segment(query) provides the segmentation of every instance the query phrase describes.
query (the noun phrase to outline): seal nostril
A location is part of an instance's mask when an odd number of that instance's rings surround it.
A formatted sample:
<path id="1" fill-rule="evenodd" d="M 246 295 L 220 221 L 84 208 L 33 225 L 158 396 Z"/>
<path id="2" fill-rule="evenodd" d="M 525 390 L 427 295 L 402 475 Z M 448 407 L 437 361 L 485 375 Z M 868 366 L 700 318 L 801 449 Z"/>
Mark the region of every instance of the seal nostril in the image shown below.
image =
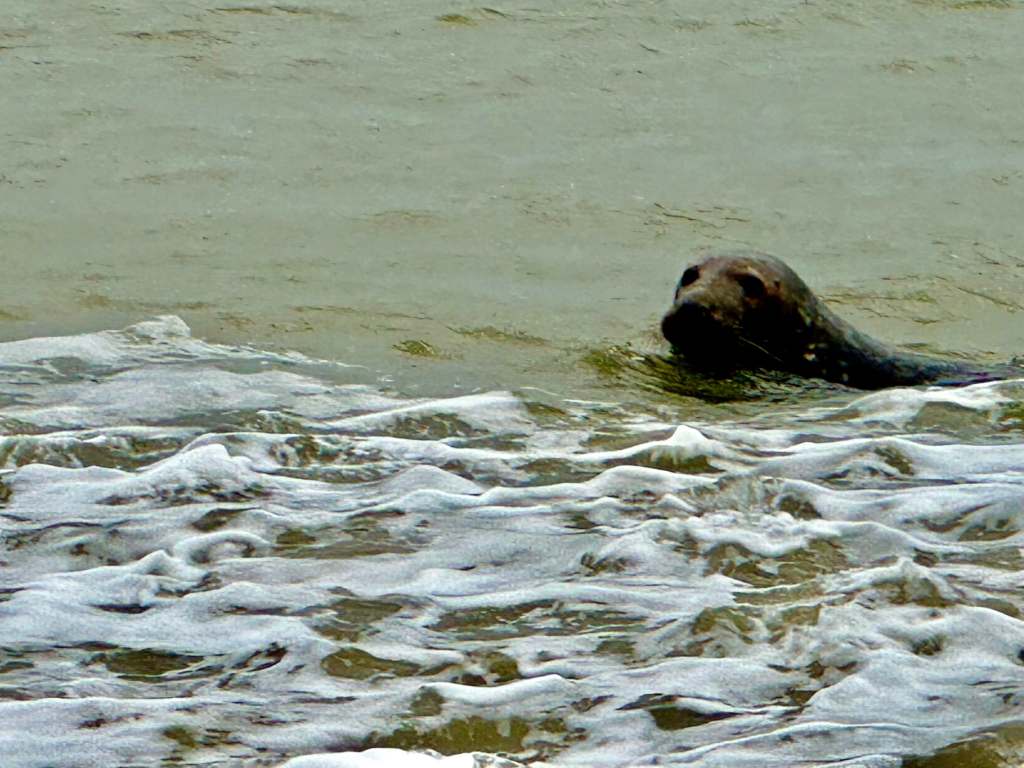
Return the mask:
<path id="1" fill-rule="evenodd" d="M 680 303 L 674 310 L 675 315 L 677 315 L 682 323 L 693 323 L 698 321 L 707 315 L 707 308 L 701 304 L 690 300 L 687 300 Z"/>

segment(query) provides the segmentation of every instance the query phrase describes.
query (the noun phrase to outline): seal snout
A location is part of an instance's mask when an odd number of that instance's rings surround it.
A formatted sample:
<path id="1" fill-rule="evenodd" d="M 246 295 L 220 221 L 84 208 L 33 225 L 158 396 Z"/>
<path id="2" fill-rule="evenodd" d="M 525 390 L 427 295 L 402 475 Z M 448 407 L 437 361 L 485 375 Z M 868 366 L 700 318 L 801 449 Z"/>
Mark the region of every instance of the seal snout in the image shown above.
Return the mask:
<path id="1" fill-rule="evenodd" d="M 688 333 L 692 335 L 695 329 L 708 322 L 708 309 L 692 299 L 687 298 L 675 303 L 662 319 L 661 328 L 663 336 L 674 345 L 680 346 Z"/>
<path id="2" fill-rule="evenodd" d="M 663 316 L 661 323 L 661 328 L 662 336 L 670 342 L 675 343 L 675 339 L 678 339 L 680 328 L 680 321 L 677 315 L 676 308 L 674 307 Z"/>

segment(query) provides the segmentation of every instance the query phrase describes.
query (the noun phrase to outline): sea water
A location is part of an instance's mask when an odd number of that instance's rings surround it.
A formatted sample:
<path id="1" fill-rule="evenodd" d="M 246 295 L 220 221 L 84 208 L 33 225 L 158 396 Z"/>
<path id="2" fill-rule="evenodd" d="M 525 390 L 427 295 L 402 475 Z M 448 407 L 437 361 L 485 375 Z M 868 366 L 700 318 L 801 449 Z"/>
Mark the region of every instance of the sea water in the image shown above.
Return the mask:
<path id="1" fill-rule="evenodd" d="M 1024 633 L 1021 566 L 1024 518 L 1024 381 L 799 398 L 734 414 L 621 404 L 535 390 L 476 393 L 444 399 L 411 399 L 389 389 L 374 372 L 353 366 L 197 340 L 179 319 L 166 317 L 114 331 L 0 344 L 0 754 L 6 768 L 145 766 L 280 766 L 306 768 L 692 765 L 714 767 L 1013 765 L 1024 755 Z"/>

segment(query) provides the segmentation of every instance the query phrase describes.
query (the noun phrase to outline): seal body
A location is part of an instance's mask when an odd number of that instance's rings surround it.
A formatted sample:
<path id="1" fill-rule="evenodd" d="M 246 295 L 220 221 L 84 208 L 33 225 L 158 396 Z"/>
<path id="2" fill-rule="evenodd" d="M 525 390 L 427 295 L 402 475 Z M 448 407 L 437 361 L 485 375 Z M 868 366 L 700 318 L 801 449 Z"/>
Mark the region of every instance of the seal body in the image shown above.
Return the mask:
<path id="1" fill-rule="evenodd" d="M 949 361 L 898 351 L 860 332 L 833 313 L 785 263 L 773 256 L 751 251 L 714 252 L 689 265 L 683 272 L 671 307 L 662 320 L 662 333 L 689 365 L 714 372 L 758 368 L 784 371 L 807 377 L 815 377 L 862 389 L 930 383 L 965 383 L 997 379 L 1002 377 Z"/>

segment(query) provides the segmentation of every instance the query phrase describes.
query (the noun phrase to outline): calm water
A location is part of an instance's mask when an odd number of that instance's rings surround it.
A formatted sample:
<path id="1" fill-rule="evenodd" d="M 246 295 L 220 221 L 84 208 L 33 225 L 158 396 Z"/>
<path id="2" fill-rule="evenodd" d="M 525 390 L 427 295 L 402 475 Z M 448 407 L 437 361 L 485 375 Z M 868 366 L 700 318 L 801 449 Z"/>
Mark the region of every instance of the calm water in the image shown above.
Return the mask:
<path id="1" fill-rule="evenodd" d="M 1023 753 L 1024 641 L 1020 531 L 1024 518 L 1024 380 L 958 389 L 809 393 L 732 412 L 663 400 L 647 406 L 572 400 L 536 389 L 414 401 L 390 392 L 367 369 L 199 341 L 174 317 L 116 331 L 0 344 L 0 507 L 3 541 L 0 592 L 0 749 L 9 768 L 141 766 L 465 766 L 493 764 L 485 755 L 565 766 L 701 765 L 1013 766 Z M 353 757 L 301 757 L 371 748 L 406 750 Z M 438 762 L 414 752 L 483 754 Z"/>

